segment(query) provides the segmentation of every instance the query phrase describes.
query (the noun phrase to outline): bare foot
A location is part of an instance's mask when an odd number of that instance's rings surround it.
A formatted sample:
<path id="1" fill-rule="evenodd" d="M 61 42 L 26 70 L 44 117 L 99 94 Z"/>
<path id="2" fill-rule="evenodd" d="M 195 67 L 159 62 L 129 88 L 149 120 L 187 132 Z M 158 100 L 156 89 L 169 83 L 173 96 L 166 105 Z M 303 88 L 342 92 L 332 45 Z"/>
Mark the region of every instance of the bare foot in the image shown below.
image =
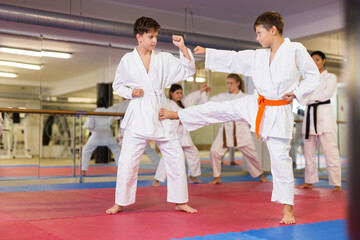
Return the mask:
<path id="1" fill-rule="evenodd" d="M 161 108 L 161 109 L 159 113 L 159 120 L 170 119 L 179 119 L 177 112 L 173 112 L 169 110 L 168 110 L 165 108 Z"/>
<path id="2" fill-rule="evenodd" d="M 208 183 L 210 184 L 221 184 L 221 176 L 217 177 L 216 177 L 210 182 Z"/>
<path id="3" fill-rule="evenodd" d="M 270 182 L 265 176 L 263 172 L 259 177 L 261 182 L 265 183 L 269 183 Z"/>
<path id="4" fill-rule="evenodd" d="M 335 186 L 334 188 L 334 192 L 341 192 L 342 190 L 341 186 Z"/>
<path id="5" fill-rule="evenodd" d="M 154 187 L 160 187 L 161 186 L 158 180 L 154 179 L 152 185 Z"/>
<path id="6" fill-rule="evenodd" d="M 122 206 L 115 204 L 114 205 L 114 206 L 106 210 L 106 214 L 110 214 L 110 215 L 119 213 L 119 212 L 123 211 L 123 206 Z"/>
<path id="7" fill-rule="evenodd" d="M 82 176 L 86 176 L 86 170 L 82 170 Z"/>
<path id="8" fill-rule="evenodd" d="M 197 213 L 199 212 L 195 209 L 191 207 L 187 204 L 186 203 L 184 204 L 176 204 L 175 209 L 175 210 L 179 211 L 183 211 L 189 213 Z"/>
<path id="9" fill-rule="evenodd" d="M 200 180 L 195 177 L 190 176 L 189 179 L 189 183 L 204 183 L 204 181 Z"/>
<path id="10" fill-rule="evenodd" d="M 313 189 L 313 184 L 307 183 L 305 183 L 296 187 L 298 189 Z"/>
<path id="11" fill-rule="evenodd" d="M 283 217 L 279 223 L 282 224 L 287 224 L 285 225 L 294 224 L 297 222 L 295 222 L 295 218 L 293 212 L 293 206 L 285 204 L 283 210 L 283 215 L 284 213 Z"/>

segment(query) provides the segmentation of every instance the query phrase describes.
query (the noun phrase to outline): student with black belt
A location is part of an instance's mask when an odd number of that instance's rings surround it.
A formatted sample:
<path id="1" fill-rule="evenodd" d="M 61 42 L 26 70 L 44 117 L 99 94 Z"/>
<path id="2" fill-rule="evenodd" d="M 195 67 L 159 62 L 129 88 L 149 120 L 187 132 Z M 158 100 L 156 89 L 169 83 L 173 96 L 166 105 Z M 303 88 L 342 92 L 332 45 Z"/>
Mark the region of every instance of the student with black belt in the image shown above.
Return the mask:
<path id="1" fill-rule="evenodd" d="M 320 142 L 324 153 L 329 177 L 329 184 L 334 186 L 334 191 L 342 191 L 341 184 L 341 168 L 336 135 L 337 129 L 336 120 L 333 113 L 330 99 L 336 91 L 337 81 L 336 75 L 329 73 L 324 67 L 326 60 L 325 54 L 319 51 L 315 51 L 311 55 L 320 72 L 320 85 L 311 95 L 305 113 L 302 130 L 304 135 L 305 178 L 305 183 L 297 187 L 301 189 L 309 188 L 313 188 L 313 184 L 319 181 L 316 163 L 316 156 Z"/>

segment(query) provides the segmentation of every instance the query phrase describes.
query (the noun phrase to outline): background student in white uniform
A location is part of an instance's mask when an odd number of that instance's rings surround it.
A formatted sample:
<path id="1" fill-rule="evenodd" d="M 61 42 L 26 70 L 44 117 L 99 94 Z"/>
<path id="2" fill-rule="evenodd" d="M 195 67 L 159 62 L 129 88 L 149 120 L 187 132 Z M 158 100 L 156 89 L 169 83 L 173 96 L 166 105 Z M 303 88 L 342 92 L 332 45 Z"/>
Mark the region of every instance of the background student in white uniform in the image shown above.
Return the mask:
<path id="1" fill-rule="evenodd" d="M 189 94 L 183 99 L 183 90 L 180 84 L 172 84 L 169 91 L 169 99 L 167 99 L 163 107 L 173 111 L 177 111 L 184 108 L 197 104 L 205 103 L 207 100 L 206 92 L 211 90 L 206 84 L 202 84 L 200 90 L 193 92 Z M 204 182 L 196 178 L 201 175 L 200 155 L 198 150 L 192 141 L 190 134 L 182 125 L 180 122 L 177 131 L 178 137 L 186 158 L 187 163 L 188 167 L 189 183 L 202 183 Z M 153 186 L 160 186 L 159 181 L 164 182 L 166 178 L 166 172 L 165 168 L 164 159 L 162 158 L 156 172 L 154 179 Z"/>
<path id="2" fill-rule="evenodd" d="M 320 142 L 324 153 L 330 185 L 334 186 L 334 191 L 342 191 L 341 184 L 341 166 L 336 134 L 337 130 L 337 124 L 331 107 L 330 99 L 336 91 L 337 83 L 336 75 L 329 73 L 325 68 L 326 58 L 324 53 L 320 51 L 314 51 L 311 55 L 319 70 L 320 74 L 320 85 L 309 97 L 309 101 L 305 113 L 302 129 L 304 136 L 305 177 L 305 183 L 296 188 L 313 188 L 313 183 L 319 182 L 319 181 L 316 157 Z"/>
<path id="3" fill-rule="evenodd" d="M 89 163 L 91 156 L 95 149 L 99 146 L 107 146 L 111 151 L 114 156 L 115 161 L 117 162 L 119 157 L 121 148 L 118 143 L 115 139 L 111 127 L 114 117 L 109 116 L 90 116 L 86 119 L 84 127 L 88 129 L 92 133 L 85 145 L 82 152 L 82 174 L 86 176 L 86 172 L 88 169 Z M 93 112 L 125 112 L 128 102 L 121 102 L 113 107 L 108 107 L 105 99 L 102 97 L 97 100 L 97 107 Z"/>
<path id="4" fill-rule="evenodd" d="M 115 94 L 131 100 L 121 125 L 125 129 L 120 158 L 119 156 L 115 201 L 114 206 L 106 210 L 106 214 L 115 214 L 123 210 L 125 206 L 134 204 L 136 196 L 137 178 L 141 157 L 149 140 L 154 140 L 159 148 L 165 161 L 168 183 L 168 189 L 167 201 L 175 204 L 175 209 L 195 214 L 197 210 L 188 205 L 188 193 L 184 157 L 182 149 L 177 135 L 175 123 L 170 120 L 159 121 L 158 114 L 165 100 L 163 89 L 174 83 L 190 77 L 195 73 L 195 62 L 190 50 L 187 49 L 181 36 L 173 35 L 173 43 L 180 51 L 180 60 L 169 53 L 155 51 L 158 33 L 160 26 L 155 20 L 147 17 L 141 17 L 134 23 L 134 34 L 139 44 L 132 52 L 125 54 L 122 58 L 116 71 L 113 87 Z"/>
<path id="5" fill-rule="evenodd" d="M 191 131 L 206 125 L 231 121 L 247 121 L 251 126 L 251 130 L 261 135 L 267 145 L 270 155 L 273 184 L 272 201 L 283 204 L 283 216 L 279 223 L 288 224 L 294 224 L 295 220 L 293 208 L 294 202 L 294 181 L 292 165 L 292 160 L 289 156 L 290 142 L 292 136 L 293 122 L 292 101 L 295 97 L 300 102 L 319 85 L 319 72 L 314 62 L 303 45 L 282 37 L 284 22 L 280 14 L 276 12 L 270 11 L 264 13 L 257 18 L 254 24 L 254 29 L 257 35 L 257 40 L 265 49 L 239 51 L 240 52 L 210 49 L 206 49 L 199 46 L 195 48 L 195 54 L 205 54 L 205 68 L 215 71 L 243 74 L 251 77 L 256 89 L 253 95 L 248 95 L 236 100 L 221 102 L 212 102 L 180 110 L 176 113 L 163 109 L 159 113 L 159 119 L 179 119 L 187 130 Z M 303 80 L 298 84 L 302 74 Z"/>
<path id="6" fill-rule="evenodd" d="M 224 155 L 229 147 L 236 147 L 241 151 L 248 164 L 249 170 L 252 177 L 259 177 L 262 182 L 270 182 L 264 175 L 263 170 L 260 164 L 249 128 L 247 122 L 241 121 L 233 121 L 229 122 L 223 123 L 219 130 L 218 134 L 211 146 L 210 151 L 210 156 L 213 172 L 214 179 L 208 184 L 217 184 L 221 183 L 221 162 Z M 244 82 L 238 74 L 229 74 L 226 80 L 227 82 L 228 92 L 219 94 L 210 98 L 210 101 L 217 102 L 228 101 L 237 99 L 246 96 Z"/>

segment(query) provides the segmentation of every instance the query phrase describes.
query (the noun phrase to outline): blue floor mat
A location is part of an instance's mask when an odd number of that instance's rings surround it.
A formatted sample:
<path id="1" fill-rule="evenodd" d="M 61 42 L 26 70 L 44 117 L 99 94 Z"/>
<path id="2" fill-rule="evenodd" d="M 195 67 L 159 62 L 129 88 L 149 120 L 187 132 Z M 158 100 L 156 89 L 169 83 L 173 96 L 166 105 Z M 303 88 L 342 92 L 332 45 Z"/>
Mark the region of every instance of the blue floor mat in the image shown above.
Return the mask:
<path id="1" fill-rule="evenodd" d="M 104 188 L 115 188 L 115 182 L 99 182 L 97 183 L 77 183 L 55 184 L 43 184 L 35 185 L 13 186 L 0 186 L 0 192 L 13 192 L 34 191 L 49 191 L 62 190 L 81 189 Z M 222 182 L 225 183 L 231 182 L 254 181 L 258 181 L 258 178 L 253 178 L 249 175 L 240 175 L 242 176 L 236 175 L 238 176 L 222 176 Z M 141 187 L 152 186 L 152 180 L 138 180 L 138 186 Z M 329 186 L 327 180 L 320 180 L 320 182 L 315 184 L 315 187 L 319 187 L 332 188 L 332 186 Z M 209 182 L 214 178 L 210 177 L 199 177 L 199 179 L 205 181 L 205 184 Z M 299 185 L 303 183 L 303 178 L 295 178 L 295 185 Z M 265 175 L 271 182 L 272 180 L 272 175 Z M 346 183 L 343 182 L 343 189 L 346 189 Z M 161 185 L 166 185 L 166 181 L 165 183 L 161 183 Z"/>
<path id="2" fill-rule="evenodd" d="M 288 240 L 345 240 L 349 239 L 346 232 L 346 220 L 336 220 L 332 221 L 297 225 L 284 226 L 273 228 L 246 231 L 242 232 L 237 232 L 221 233 L 213 235 L 190 237 L 183 238 L 180 240 L 281 240 L 279 239 Z"/>

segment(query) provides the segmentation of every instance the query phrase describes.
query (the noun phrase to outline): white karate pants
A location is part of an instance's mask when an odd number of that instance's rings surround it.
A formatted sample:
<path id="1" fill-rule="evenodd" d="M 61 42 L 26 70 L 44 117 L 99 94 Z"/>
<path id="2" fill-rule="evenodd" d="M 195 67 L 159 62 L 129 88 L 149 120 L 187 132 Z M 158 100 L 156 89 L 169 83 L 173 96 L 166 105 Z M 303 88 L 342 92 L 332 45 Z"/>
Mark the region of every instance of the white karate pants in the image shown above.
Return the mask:
<path id="1" fill-rule="evenodd" d="M 178 111 L 178 115 L 183 125 L 189 130 L 193 130 L 206 125 L 231 121 L 241 121 L 245 120 L 249 122 L 253 113 L 252 108 L 248 106 L 250 102 L 252 105 L 254 100 L 252 96 L 249 96 L 227 102 L 222 102 L 221 104 L 215 103 L 208 103 L 183 109 Z M 270 154 L 272 175 L 273 177 L 273 189 L 271 202 L 272 201 L 283 204 L 294 205 L 294 181 L 292 165 L 292 160 L 289 156 L 290 146 L 290 139 L 267 137 L 265 140 Z"/>
<path id="2" fill-rule="evenodd" d="M 341 167 L 339 155 L 339 151 L 337 143 L 336 132 L 327 132 L 320 135 L 309 135 L 309 139 L 304 139 L 304 146 L 305 168 L 305 183 L 314 183 L 319 182 L 318 171 L 317 166 L 316 155 L 318 150 L 319 142 L 321 144 L 324 154 L 329 177 L 329 184 L 333 186 L 341 186 Z"/>
<path id="3" fill-rule="evenodd" d="M 185 155 L 188 167 L 188 175 L 194 177 L 200 176 L 201 174 L 201 170 L 200 155 L 198 150 L 195 145 L 191 145 L 193 146 L 182 147 L 183 151 Z M 166 173 L 164 160 L 163 156 L 161 159 L 154 178 L 159 181 L 164 182 L 166 178 Z"/>
<path id="4" fill-rule="evenodd" d="M 121 206 L 126 206 L 135 203 L 138 172 L 141 158 L 148 141 L 129 131 L 125 130 L 120 157 L 118 163 L 117 183 L 116 186 L 115 203 Z M 166 141 L 155 141 L 160 150 L 165 160 L 165 168 L 168 178 L 167 201 L 175 203 L 188 203 L 188 192 L 184 158 L 180 144 L 178 140 L 168 140 Z"/>
<path id="5" fill-rule="evenodd" d="M 254 143 L 251 140 L 248 144 L 237 148 L 241 151 L 243 155 L 245 160 L 247 161 L 250 174 L 253 178 L 257 177 L 263 173 L 263 170 L 260 164 L 256 151 Z M 210 155 L 211 163 L 213 171 L 213 177 L 219 177 L 221 174 L 221 164 L 222 158 L 226 152 L 228 148 L 224 148 L 223 145 L 223 136 L 220 134 L 218 134 L 211 146 L 210 151 Z"/>
<path id="6" fill-rule="evenodd" d="M 273 179 L 273 188 L 271 201 L 276 202 L 282 204 L 294 205 L 294 180 L 292 164 L 292 160 L 289 156 L 289 152 L 291 147 L 290 143 L 290 139 L 268 137 L 265 139 L 270 155 L 271 167 L 271 171 Z"/>
<path id="7" fill-rule="evenodd" d="M 82 154 L 82 170 L 83 170 L 87 171 L 88 169 L 89 163 L 91 156 L 95 149 L 99 146 L 107 146 L 111 151 L 114 156 L 116 163 L 118 159 L 121 151 L 121 148 L 118 143 L 114 138 L 112 134 L 110 133 L 99 134 L 94 132 L 89 138 L 83 149 Z"/>
<path id="8" fill-rule="evenodd" d="M 158 167 L 160 162 L 160 157 L 158 153 L 157 154 L 156 150 L 151 147 L 149 143 L 146 146 L 144 151 L 147 156 L 148 156 L 152 163 L 155 167 Z"/>

